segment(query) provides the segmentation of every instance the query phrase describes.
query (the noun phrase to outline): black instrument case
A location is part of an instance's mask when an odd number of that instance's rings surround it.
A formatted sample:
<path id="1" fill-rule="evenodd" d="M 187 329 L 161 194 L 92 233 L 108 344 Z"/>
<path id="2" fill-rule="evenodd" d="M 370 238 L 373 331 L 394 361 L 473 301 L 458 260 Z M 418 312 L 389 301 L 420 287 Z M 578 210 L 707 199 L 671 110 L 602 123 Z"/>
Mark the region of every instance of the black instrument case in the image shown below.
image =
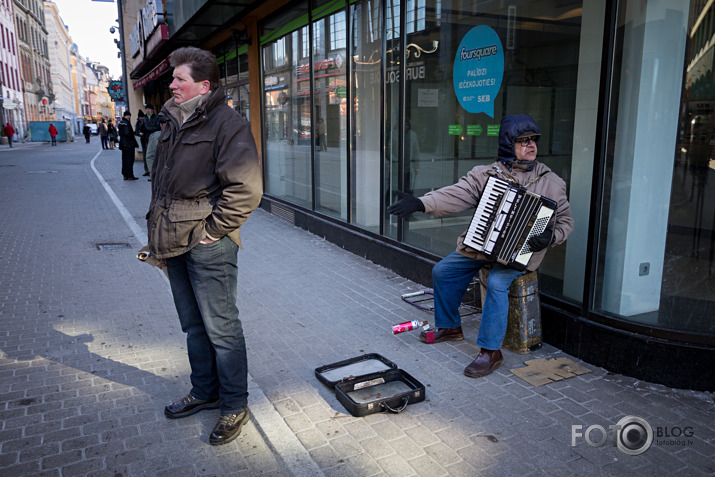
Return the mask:
<path id="1" fill-rule="evenodd" d="M 399 369 L 395 363 L 378 354 L 372 353 L 330 364 L 315 368 L 315 375 L 323 383 L 334 388 L 338 400 L 350 414 L 356 417 L 361 417 L 378 412 L 387 411 L 397 413 L 402 411 L 409 405 L 425 400 L 425 387 L 416 379 L 403 370 Z"/>

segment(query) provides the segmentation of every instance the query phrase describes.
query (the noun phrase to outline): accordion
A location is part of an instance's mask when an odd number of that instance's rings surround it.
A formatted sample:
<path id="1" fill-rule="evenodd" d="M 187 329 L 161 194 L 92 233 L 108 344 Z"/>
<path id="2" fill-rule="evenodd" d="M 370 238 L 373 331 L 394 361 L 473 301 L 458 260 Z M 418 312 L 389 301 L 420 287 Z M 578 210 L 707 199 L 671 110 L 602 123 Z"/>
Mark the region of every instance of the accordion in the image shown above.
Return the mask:
<path id="1" fill-rule="evenodd" d="M 544 231 L 557 206 L 553 200 L 527 190 L 520 186 L 495 177 L 489 177 L 465 237 L 464 244 L 484 254 L 490 259 L 509 267 L 521 270 L 525 269 L 533 253 L 527 243 L 529 238 Z"/>

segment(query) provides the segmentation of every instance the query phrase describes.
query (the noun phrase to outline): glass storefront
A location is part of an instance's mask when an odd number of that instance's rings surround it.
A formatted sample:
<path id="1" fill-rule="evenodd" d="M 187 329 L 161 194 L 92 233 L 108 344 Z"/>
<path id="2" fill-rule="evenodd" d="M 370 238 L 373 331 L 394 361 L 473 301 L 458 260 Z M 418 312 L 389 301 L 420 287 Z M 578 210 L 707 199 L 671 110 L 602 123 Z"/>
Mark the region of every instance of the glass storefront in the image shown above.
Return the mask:
<path id="1" fill-rule="evenodd" d="M 609 103 L 609 123 L 598 259 L 597 285 L 593 305 L 596 310 L 639 324 L 687 332 L 715 333 L 715 280 L 713 273 L 715 233 L 715 176 L 713 159 L 715 150 L 715 119 L 712 113 L 715 96 L 713 85 L 713 42 L 715 27 L 711 2 L 670 1 L 649 2 L 646 9 L 637 1 L 620 2 L 613 73 L 614 85 Z"/>
<path id="2" fill-rule="evenodd" d="M 714 167 L 715 133 L 712 38 L 715 23 L 709 2 L 623 0 L 615 3 L 617 25 L 606 26 L 608 4 L 597 0 L 552 0 L 503 2 L 461 2 L 445 0 L 356 0 L 295 3 L 281 15 L 264 22 L 262 42 L 266 194 L 439 257 L 450 253 L 471 219 L 471 211 L 437 219 L 418 213 L 405 220 L 385 214 L 385 207 L 396 200 L 396 189 L 419 195 L 455 182 L 474 166 L 493 163 L 498 145 L 498 126 L 503 115 L 526 112 L 536 119 L 542 130 L 538 157 L 566 181 L 576 226 L 566 245 L 551 249 L 538 272 L 541 291 L 588 314 L 592 313 L 660 329 L 715 334 L 713 264 L 715 233 Z M 502 72 L 477 67 L 466 78 L 456 65 L 472 38 L 488 39 L 503 55 Z M 459 94 L 462 83 L 486 84 L 476 98 Z M 603 38 L 610 27 L 615 33 L 613 45 Z M 606 70 L 609 84 L 601 84 Z"/>
<path id="3" fill-rule="evenodd" d="M 214 51 L 219 65 L 220 81 L 225 90 L 227 104 L 241 114 L 244 118 L 250 122 L 251 118 L 249 77 L 247 51 L 247 47 L 237 44 L 236 40 L 230 40 L 220 46 Z"/>

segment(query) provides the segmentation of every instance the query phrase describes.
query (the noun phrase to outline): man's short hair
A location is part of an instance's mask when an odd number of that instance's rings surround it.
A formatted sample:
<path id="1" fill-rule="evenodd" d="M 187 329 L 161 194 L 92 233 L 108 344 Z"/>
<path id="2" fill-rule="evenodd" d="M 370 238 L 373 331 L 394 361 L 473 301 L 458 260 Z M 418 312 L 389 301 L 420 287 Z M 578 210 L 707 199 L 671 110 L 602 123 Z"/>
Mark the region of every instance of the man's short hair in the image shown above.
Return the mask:
<path id="1" fill-rule="evenodd" d="M 152 105 L 150 104 L 146 104 L 145 107 L 145 109 L 149 109 L 153 110 L 154 109 Z"/>
<path id="2" fill-rule="evenodd" d="M 171 53 L 169 60 L 171 67 L 175 68 L 181 65 L 185 65 L 189 67 L 191 71 L 191 77 L 196 82 L 207 80 L 210 82 L 210 88 L 215 91 L 219 86 L 219 68 L 215 57 L 211 52 L 198 48 L 189 46 L 180 48 Z"/>
<path id="3" fill-rule="evenodd" d="M 130 111 L 126 111 L 123 113 L 123 117 L 130 116 L 131 116 L 131 112 Z"/>

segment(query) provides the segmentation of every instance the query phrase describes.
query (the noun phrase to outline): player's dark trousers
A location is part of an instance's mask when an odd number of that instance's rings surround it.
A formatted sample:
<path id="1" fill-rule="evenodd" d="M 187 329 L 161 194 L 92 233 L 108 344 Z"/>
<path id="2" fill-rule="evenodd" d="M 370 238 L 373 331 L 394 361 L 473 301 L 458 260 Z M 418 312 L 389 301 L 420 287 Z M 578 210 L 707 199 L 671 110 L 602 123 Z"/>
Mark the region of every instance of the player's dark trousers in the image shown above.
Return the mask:
<path id="1" fill-rule="evenodd" d="M 220 410 L 222 415 L 242 412 L 247 406 L 247 351 L 238 309 L 236 305 L 237 293 L 237 260 L 238 246 L 226 236 L 211 244 L 199 244 L 189 251 L 177 257 L 167 259 L 167 268 L 175 304 L 183 331 L 187 334 L 187 348 L 191 370 L 192 395 L 199 399 L 210 400 L 221 397 Z"/>

